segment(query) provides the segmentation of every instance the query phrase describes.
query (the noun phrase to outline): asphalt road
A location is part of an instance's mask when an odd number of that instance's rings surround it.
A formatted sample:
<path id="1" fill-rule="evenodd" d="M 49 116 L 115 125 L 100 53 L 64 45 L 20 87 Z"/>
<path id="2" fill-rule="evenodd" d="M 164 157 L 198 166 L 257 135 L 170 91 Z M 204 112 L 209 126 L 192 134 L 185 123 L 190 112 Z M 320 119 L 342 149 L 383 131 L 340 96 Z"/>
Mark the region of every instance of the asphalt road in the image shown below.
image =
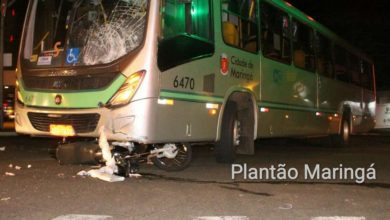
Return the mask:
<path id="1" fill-rule="evenodd" d="M 299 172 L 297 179 L 285 180 L 246 180 L 240 174 L 232 181 L 231 165 L 216 164 L 213 156 L 212 146 L 194 146 L 194 158 L 190 168 L 176 173 L 162 171 L 150 165 L 141 165 L 141 178 L 129 178 L 122 182 L 111 183 L 89 177 L 75 176 L 81 170 L 90 170 L 91 166 L 81 165 L 60 166 L 50 153 L 55 146 L 56 140 L 24 137 L 0 137 L 0 219 L 175 219 L 356 219 L 390 219 L 390 135 L 368 135 L 353 137 L 351 146 L 347 148 L 335 148 L 323 145 L 320 140 L 264 140 L 257 142 L 256 156 L 240 156 L 237 161 L 237 165 L 246 163 L 248 167 L 263 168 L 285 164 L 287 168 L 296 168 Z M 338 167 L 367 168 L 374 162 L 376 180 L 366 180 L 361 185 L 352 180 L 313 180 L 304 178 L 304 166 L 314 167 L 316 163 L 329 168 Z"/>

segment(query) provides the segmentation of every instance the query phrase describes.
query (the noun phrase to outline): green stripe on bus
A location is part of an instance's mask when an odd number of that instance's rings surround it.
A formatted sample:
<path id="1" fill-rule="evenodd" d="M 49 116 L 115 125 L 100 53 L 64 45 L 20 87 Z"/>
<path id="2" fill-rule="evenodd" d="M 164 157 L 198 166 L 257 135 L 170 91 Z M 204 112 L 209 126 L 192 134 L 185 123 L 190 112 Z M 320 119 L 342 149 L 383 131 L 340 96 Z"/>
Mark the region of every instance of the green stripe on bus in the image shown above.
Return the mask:
<path id="1" fill-rule="evenodd" d="M 194 93 L 182 92 L 172 91 L 166 90 L 162 90 L 160 93 L 160 98 L 174 99 L 179 100 L 197 102 L 206 102 L 223 103 L 224 99 L 223 97 L 211 96 L 203 95 Z"/>
<path id="2" fill-rule="evenodd" d="M 68 91 L 64 92 L 60 90 L 55 91 L 57 92 L 49 91 L 31 91 L 27 90 L 22 86 L 20 86 L 20 91 L 24 100 L 24 105 L 32 107 L 40 107 L 62 109 L 81 109 L 98 108 L 100 103 L 106 103 L 118 90 L 127 78 L 121 74 L 107 87 L 99 90 L 75 91 Z M 55 103 L 55 98 L 58 94 L 62 96 L 62 103 L 59 105 Z"/>
<path id="3" fill-rule="evenodd" d="M 329 113 L 334 114 L 332 113 L 337 113 L 337 110 L 329 109 L 319 109 L 311 107 L 298 106 L 289 104 L 283 104 L 268 102 L 260 102 L 258 105 L 260 108 L 263 107 L 275 109 L 286 110 L 304 111 L 315 112 L 320 112 Z"/>
<path id="4" fill-rule="evenodd" d="M 201 94 L 177 91 L 166 90 L 162 90 L 160 93 L 160 98 L 171 99 L 183 101 L 199 102 L 203 103 L 208 102 L 218 103 L 222 103 L 224 102 L 224 98 L 220 96 L 209 96 Z M 334 114 L 332 113 L 337 113 L 337 110 L 329 109 L 319 109 L 312 107 L 308 107 L 296 105 L 286 104 L 281 103 L 269 102 L 265 101 L 267 102 L 258 102 L 258 104 L 259 108 L 264 107 L 275 109 L 286 110 L 302 111 L 311 112 L 320 112 L 329 113 Z"/>

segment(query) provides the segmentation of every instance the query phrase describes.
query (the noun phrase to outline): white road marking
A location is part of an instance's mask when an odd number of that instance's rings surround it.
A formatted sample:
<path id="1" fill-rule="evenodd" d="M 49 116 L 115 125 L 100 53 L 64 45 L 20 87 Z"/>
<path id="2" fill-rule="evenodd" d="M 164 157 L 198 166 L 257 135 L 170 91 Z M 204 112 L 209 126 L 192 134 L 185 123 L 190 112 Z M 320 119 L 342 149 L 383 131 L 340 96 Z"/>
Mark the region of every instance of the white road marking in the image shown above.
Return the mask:
<path id="1" fill-rule="evenodd" d="M 248 220 L 250 219 L 246 216 L 203 216 L 199 217 L 194 219 L 195 220 Z"/>
<path id="2" fill-rule="evenodd" d="M 321 216 L 317 217 L 312 217 L 311 220 L 365 220 L 367 219 L 363 216 L 358 217 L 354 216 Z"/>
<path id="3" fill-rule="evenodd" d="M 52 219 L 53 220 L 110 220 L 114 218 L 112 216 L 104 215 L 87 215 L 73 214 L 69 214 L 67 215 L 62 215 Z"/>
<path id="4" fill-rule="evenodd" d="M 285 203 L 287 204 L 282 204 L 284 205 L 277 207 L 280 209 L 286 210 L 294 208 L 293 207 L 293 205 L 289 203 Z"/>

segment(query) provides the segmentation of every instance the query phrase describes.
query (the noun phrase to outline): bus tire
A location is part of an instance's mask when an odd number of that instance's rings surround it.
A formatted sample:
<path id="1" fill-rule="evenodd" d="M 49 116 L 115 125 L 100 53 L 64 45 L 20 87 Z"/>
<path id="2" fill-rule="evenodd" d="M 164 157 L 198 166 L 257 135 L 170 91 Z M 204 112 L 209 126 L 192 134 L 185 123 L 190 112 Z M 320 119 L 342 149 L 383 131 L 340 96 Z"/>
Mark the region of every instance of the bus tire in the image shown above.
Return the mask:
<path id="1" fill-rule="evenodd" d="M 192 148 L 190 144 L 186 143 L 178 143 L 174 145 L 176 145 L 179 151 L 175 158 L 171 159 L 167 158 L 161 158 L 153 157 L 152 160 L 153 164 L 160 169 L 171 172 L 175 171 L 179 171 L 183 170 L 189 166 L 192 160 Z"/>
<path id="2" fill-rule="evenodd" d="M 348 117 L 343 117 L 340 130 L 338 134 L 332 135 L 330 136 L 332 145 L 336 147 L 345 147 L 349 145 L 351 129 L 350 128 L 350 121 L 348 115 L 346 116 Z"/>
<path id="3" fill-rule="evenodd" d="M 233 102 L 228 105 L 224 113 L 221 128 L 221 133 L 220 140 L 216 143 L 215 150 L 215 158 L 218 163 L 233 163 L 236 158 L 236 152 L 238 144 L 236 143 L 240 137 L 239 138 L 240 132 L 240 123 L 238 119 L 238 112 L 236 103 Z"/>

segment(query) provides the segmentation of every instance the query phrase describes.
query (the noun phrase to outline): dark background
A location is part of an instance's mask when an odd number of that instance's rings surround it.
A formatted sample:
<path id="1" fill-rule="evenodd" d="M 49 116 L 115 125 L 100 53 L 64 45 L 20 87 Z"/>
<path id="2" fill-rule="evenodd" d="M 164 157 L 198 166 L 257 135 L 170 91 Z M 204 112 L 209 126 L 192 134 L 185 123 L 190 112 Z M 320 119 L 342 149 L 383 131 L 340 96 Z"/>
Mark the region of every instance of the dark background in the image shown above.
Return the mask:
<path id="1" fill-rule="evenodd" d="M 19 47 L 23 24 L 27 7 L 29 0 L 7 0 L 8 6 L 6 12 L 6 16 L 4 22 L 4 53 L 12 53 L 12 67 L 3 67 L 7 70 L 12 70 L 16 68 L 17 55 Z"/>
<path id="2" fill-rule="evenodd" d="M 389 8 L 390 4 L 390 0 L 289 0 L 289 2 L 299 9 L 312 17 L 358 48 L 369 56 L 374 60 L 376 66 L 377 86 L 377 90 L 390 90 L 390 13 Z"/>
<path id="3" fill-rule="evenodd" d="M 289 0 L 294 6 L 301 10 L 332 30 L 337 34 L 355 46 L 361 49 L 361 51 L 369 55 L 374 61 L 376 65 L 377 81 L 377 90 L 390 90 L 390 14 L 389 10 L 390 0 L 295 0 Z M 28 0 L 8 0 L 14 4 L 7 10 L 7 15 L 5 31 L 5 52 L 17 52 L 23 19 Z M 10 35 L 14 36 L 13 42 L 10 42 Z M 13 8 L 15 11 L 14 16 L 10 16 Z"/>

